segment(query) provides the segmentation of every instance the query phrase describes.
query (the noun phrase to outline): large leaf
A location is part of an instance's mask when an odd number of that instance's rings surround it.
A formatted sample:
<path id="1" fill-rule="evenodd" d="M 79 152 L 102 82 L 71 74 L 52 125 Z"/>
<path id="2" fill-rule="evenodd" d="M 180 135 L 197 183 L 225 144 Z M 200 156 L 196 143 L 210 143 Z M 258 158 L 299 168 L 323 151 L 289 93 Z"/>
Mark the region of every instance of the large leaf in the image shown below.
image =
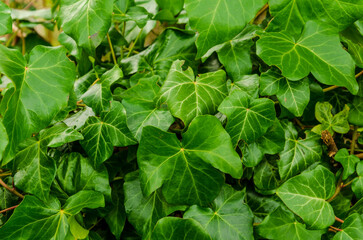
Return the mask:
<path id="1" fill-rule="evenodd" d="M 224 0 L 186 0 L 186 10 L 189 18 L 190 24 L 193 29 L 197 30 L 199 35 L 196 42 L 198 50 L 197 58 L 201 57 L 211 48 L 216 45 L 230 40 L 238 34 L 263 6 L 268 1 L 264 0 L 257 0 L 253 1 L 243 0 L 230 1 Z"/>
<path id="2" fill-rule="evenodd" d="M 308 21 L 299 39 L 295 40 L 292 36 L 283 32 L 265 33 L 257 43 L 257 53 L 268 65 L 275 65 L 282 70 L 282 75 L 291 80 L 299 80 L 305 77 L 311 72 L 317 80 L 324 84 L 342 86 L 347 88 L 355 95 L 358 91 L 358 85 L 355 79 L 354 73 L 355 63 L 349 54 L 342 49 L 338 34 L 334 32 L 331 28 L 317 23 L 313 21 Z"/>
<path id="3" fill-rule="evenodd" d="M 76 40 L 77 44 L 85 49 L 90 53 L 93 54 L 94 49 L 100 44 L 107 33 L 110 27 L 113 8 L 113 0 L 79 0 L 75 1 L 71 0 L 61 0 L 60 9 L 58 15 L 59 26 L 63 28 L 64 32 Z"/>
<path id="4" fill-rule="evenodd" d="M 156 99 L 161 88 L 157 84 L 159 77 L 152 77 L 150 78 L 143 78 L 139 80 L 138 84 L 130 88 L 121 94 L 123 99 L 122 103 L 125 107 L 127 114 L 127 124 L 130 130 L 138 141 L 141 137 L 142 129 L 146 126 L 153 126 L 158 128 L 164 131 L 166 131 L 174 121 L 174 119 L 169 111 L 157 106 Z"/>
<path id="5" fill-rule="evenodd" d="M 126 112 L 124 108 L 120 102 L 112 101 L 110 111 L 106 111 L 101 113 L 100 118 L 96 117 L 90 117 L 83 128 L 82 133 L 84 137 L 84 140 L 80 142 L 92 161 L 95 167 L 97 167 L 111 156 L 113 152 L 113 147 L 116 146 L 121 147 L 135 144 L 136 142 L 126 124 Z"/>
<path id="6" fill-rule="evenodd" d="M 297 117 L 302 116 L 306 107 L 308 104 L 310 99 L 310 95 L 309 82 L 307 78 L 299 81 L 290 81 L 286 78 L 280 75 L 281 74 L 274 69 L 273 69 L 261 74 L 260 83 L 260 95 L 276 95 L 278 99 L 280 104 L 286 108 Z"/>
<path id="7" fill-rule="evenodd" d="M 164 196 L 169 203 L 184 204 L 192 204 L 205 205 L 214 199 L 218 194 L 223 183 L 223 177 L 217 169 L 230 174 L 235 178 L 240 178 L 242 174 L 242 166 L 238 155 L 233 149 L 230 138 L 222 126 L 218 119 L 212 116 L 199 116 L 193 120 L 189 127 L 187 132 L 182 135 L 182 142 L 179 141 L 176 135 L 162 131 L 154 127 L 148 126 L 144 128 L 138 151 L 138 163 L 140 170 L 140 176 L 143 192 L 148 196 L 157 189 L 161 187 Z"/>
<path id="8" fill-rule="evenodd" d="M 0 2 L 0 35 L 2 35 L 13 32 L 12 31 L 12 23 L 11 12 L 10 8 L 5 4 L 6 3 Z"/>
<path id="9" fill-rule="evenodd" d="M 283 184 L 276 192 L 289 209 L 302 218 L 306 224 L 308 224 L 311 229 L 323 229 L 333 224 L 335 220 L 334 212 L 332 207 L 326 200 L 330 198 L 335 192 L 335 178 L 332 172 L 320 165 L 313 170 L 304 172 L 301 174 L 290 179 Z"/>
<path id="10" fill-rule="evenodd" d="M 48 146 L 54 139 L 57 139 L 70 129 L 64 124 L 58 124 L 51 128 L 41 131 L 38 138 L 32 138 L 28 139 L 19 145 L 18 151 L 15 157 L 15 168 L 17 171 L 14 177 L 14 182 L 16 186 L 26 192 L 34 194 L 43 201 L 47 201 L 49 194 L 51 184 L 55 178 L 56 170 L 56 162 L 47 154 Z M 83 138 L 68 138 L 69 141 L 78 140 Z M 80 137 L 78 131 L 76 136 Z M 69 142 L 66 139 L 63 143 Z"/>
<path id="11" fill-rule="evenodd" d="M 323 233 L 323 231 L 319 230 L 307 230 L 305 225 L 301 223 L 296 220 L 294 214 L 289 211 L 284 210 L 280 207 L 279 207 L 266 217 L 262 223 L 257 226 L 257 233 L 261 236 L 268 239 L 285 240 L 302 240 L 307 239 L 316 240 L 320 240 Z"/>
<path id="12" fill-rule="evenodd" d="M 242 240 L 253 239 L 253 229 L 252 225 L 253 221 L 253 215 L 249 207 L 244 202 L 244 192 L 235 190 L 230 186 L 224 185 L 220 193 L 213 202 L 213 208 L 203 208 L 196 205 L 191 206 L 183 215 L 184 218 L 191 218 L 199 222 L 212 238 L 218 240 L 223 239 L 227 236 L 232 239 L 240 239 Z"/>
<path id="13" fill-rule="evenodd" d="M 166 217 L 160 220 L 159 220 L 154 229 L 151 238 L 153 240 L 182 240 L 186 239 L 191 240 L 211 240 L 211 238 L 205 231 L 198 222 L 192 219 L 184 219 L 172 217 Z"/>
<path id="14" fill-rule="evenodd" d="M 154 227 L 158 220 L 168 215 L 177 210 L 183 210 L 186 208 L 183 206 L 171 205 L 167 203 L 162 195 L 160 190 L 158 190 L 146 198 L 143 194 L 140 185 L 140 181 L 137 173 L 136 172 L 126 175 L 124 185 L 125 199 L 125 207 L 128 219 L 128 220 L 135 228 L 139 234 L 143 236 L 144 239 L 149 239 L 149 238 Z"/>
<path id="15" fill-rule="evenodd" d="M 320 136 L 312 132 L 308 132 L 305 139 L 298 139 L 298 133 L 294 127 L 291 122 L 286 125 L 285 123 L 285 136 L 286 140 L 284 150 L 280 154 L 280 160 L 278 164 L 280 176 L 283 181 L 301 172 L 306 169 L 311 165 L 316 162 L 320 160 L 322 155 L 322 148 L 320 142 Z"/>
<path id="16" fill-rule="evenodd" d="M 106 167 L 102 165 L 98 168 L 94 168 L 93 164 L 89 159 L 84 157 L 78 153 L 72 151 L 72 153 L 63 155 L 60 160 L 60 163 L 57 170 L 56 178 L 60 186 L 68 195 L 72 195 L 80 191 L 85 190 L 92 190 L 100 192 L 108 199 L 111 200 L 111 188 L 109 184 L 108 173 Z"/>
<path id="17" fill-rule="evenodd" d="M 342 231 L 340 231 L 334 236 L 333 240 L 358 240 L 362 238 L 363 234 L 363 222 L 362 217 L 357 213 L 353 213 L 355 214 L 351 214 L 348 218 L 347 217 L 341 227 Z"/>
<path id="18" fill-rule="evenodd" d="M 33 196 L 26 196 L 22 203 L 18 206 L 9 220 L 0 230 L 0 238 L 5 240 L 20 239 L 38 240 L 61 239 L 65 239 L 69 234 L 69 224 L 67 218 L 76 214 L 81 211 L 82 208 L 96 208 L 104 206 L 104 202 L 102 194 L 91 191 L 82 191 L 69 198 L 62 208 L 58 199 L 51 197 L 48 202 L 43 202 Z M 92 201 L 86 200 L 88 199 L 92 199 Z"/>
<path id="19" fill-rule="evenodd" d="M 9 142 L 4 154 L 4 158 L 2 164 L 8 163 L 15 156 L 15 149 L 22 141 L 31 136 L 32 133 L 37 132 L 49 125 L 52 120 L 62 108 L 67 105 L 68 97 L 73 85 L 75 78 L 75 68 L 73 63 L 67 58 L 65 49 L 59 47 L 55 48 L 40 46 L 35 47 L 30 53 L 28 64 L 18 50 L 11 50 L 0 45 L 0 71 L 8 76 L 14 82 L 14 90 L 9 98 L 7 102 L 0 102 L 7 105 L 6 109 L 3 115 L 3 123 L 7 131 Z"/>
<path id="20" fill-rule="evenodd" d="M 239 90 L 235 90 L 222 102 L 218 109 L 221 112 L 226 115 L 228 120 L 226 130 L 231 136 L 234 147 L 236 147 L 239 141 L 242 140 L 247 143 L 250 143 L 262 136 L 266 133 L 267 129 L 273 125 L 276 115 L 273 101 L 265 98 L 257 99 L 251 99 L 249 95 L 243 91 Z"/>
<path id="21" fill-rule="evenodd" d="M 342 179 L 345 180 L 351 175 L 355 172 L 357 163 L 361 161 L 360 160 L 357 156 L 353 155 L 350 155 L 347 149 L 346 148 L 342 148 L 335 154 L 334 159 L 342 164 L 344 171 L 343 169 L 343 174 Z"/>
<path id="22" fill-rule="evenodd" d="M 188 125 L 194 117 L 206 114 L 215 114 L 219 105 L 227 95 L 226 77 L 225 72 L 221 70 L 216 72 L 205 73 L 200 75 L 195 79 L 193 71 L 190 67 L 185 71 L 182 70 L 183 61 L 177 60 L 172 65 L 166 80 L 161 89 L 160 95 L 160 100 L 166 102 L 173 116 L 177 117 L 183 120 L 184 124 Z"/>
<path id="23" fill-rule="evenodd" d="M 313 0 L 270 0 L 269 3 L 271 15 L 273 16 L 273 21 L 269 24 L 268 31 L 272 31 L 276 32 L 281 31 L 286 31 L 291 34 L 295 35 L 299 35 L 306 21 L 311 20 L 318 20 L 333 27 L 337 32 L 344 29 L 357 20 L 363 17 L 362 13 L 363 9 L 363 0 L 337 0 L 333 1 L 329 0 L 321 0 L 317 1 Z"/>

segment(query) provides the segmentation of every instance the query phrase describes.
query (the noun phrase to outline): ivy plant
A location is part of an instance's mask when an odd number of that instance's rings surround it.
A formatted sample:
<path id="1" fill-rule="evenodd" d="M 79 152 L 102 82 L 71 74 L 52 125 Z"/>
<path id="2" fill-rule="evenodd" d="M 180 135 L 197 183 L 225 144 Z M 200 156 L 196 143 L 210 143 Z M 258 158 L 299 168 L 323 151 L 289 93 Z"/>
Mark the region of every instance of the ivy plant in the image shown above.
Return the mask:
<path id="1" fill-rule="evenodd" d="M 0 4 L 0 239 L 59 240 L 141 239 L 150 240 L 207 239 L 211 240 L 294 239 L 345 239 L 362 240 L 363 234 L 363 0 L 172 0 L 56 0 L 36 1 L 2 0 Z"/>

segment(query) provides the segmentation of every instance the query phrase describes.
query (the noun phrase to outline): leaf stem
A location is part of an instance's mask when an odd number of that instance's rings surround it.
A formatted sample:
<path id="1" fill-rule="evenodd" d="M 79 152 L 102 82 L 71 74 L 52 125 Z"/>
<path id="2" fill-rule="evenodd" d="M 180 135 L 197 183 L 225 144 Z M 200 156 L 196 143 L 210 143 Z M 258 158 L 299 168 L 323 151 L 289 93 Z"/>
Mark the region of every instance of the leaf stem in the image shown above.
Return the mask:
<path id="1" fill-rule="evenodd" d="M 343 223 L 345 222 L 341 219 L 335 216 L 335 220 L 341 223 Z"/>
<path id="2" fill-rule="evenodd" d="M 14 209 L 20 205 L 16 205 L 11 207 L 10 207 L 0 211 L 0 214 L 11 210 Z"/>
<path id="3" fill-rule="evenodd" d="M 354 155 L 361 159 L 363 159 L 363 153 L 359 153 L 359 154 Z"/>
<path id="4" fill-rule="evenodd" d="M 1 177 L 9 176 L 13 174 L 11 172 L 7 172 L 5 173 L 1 173 L 0 176 Z"/>
<path id="5" fill-rule="evenodd" d="M 129 52 L 128 53 L 126 57 L 126 58 L 130 56 L 135 46 L 143 31 L 143 28 L 141 28 L 141 29 L 135 40 L 132 45 Z"/>
<path id="6" fill-rule="evenodd" d="M 342 188 L 349 186 L 354 180 L 353 178 L 352 180 L 342 185 Z"/>
<path id="7" fill-rule="evenodd" d="M 330 228 L 336 231 L 342 231 L 342 229 L 337 228 L 333 226 L 330 226 Z"/>
<path id="8" fill-rule="evenodd" d="M 107 32 L 107 38 L 111 52 L 114 64 L 117 65 L 116 57 L 115 54 L 112 44 L 109 34 Z"/>
<path id="9" fill-rule="evenodd" d="M 356 77 L 354 78 L 357 78 L 361 76 L 362 74 L 363 76 L 363 70 L 354 76 Z"/>
<path id="10" fill-rule="evenodd" d="M 8 186 L 1 178 L 0 180 L 0 185 L 1 185 L 6 189 L 15 195 L 19 197 L 24 199 L 24 196 L 17 191 L 16 190 L 15 188 L 13 189 Z"/>
<path id="11" fill-rule="evenodd" d="M 354 153 L 356 143 L 357 137 L 358 126 L 355 126 L 354 129 L 353 133 L 352 140 L 350 148 L 350 154 L 353 155 Z"/>
<path id="12" fill-rule="evenodd" d="M 334 85 L 323 89 L 323 92 L 327 92 L 333 90 L 337 88 L 339 88 L 339 86 Z"/>
<path id="13" fill-rule="evenodd" d="M 343 176 L 341 173 L 337 184 L 337 185 L 336 189 L 334 193 L 331 198 L 330 198 L 326 201 L 329 202 L 333 201 L 338 194 L 339 194 L 343 184 L 342 181 L 342 176 Z"/>

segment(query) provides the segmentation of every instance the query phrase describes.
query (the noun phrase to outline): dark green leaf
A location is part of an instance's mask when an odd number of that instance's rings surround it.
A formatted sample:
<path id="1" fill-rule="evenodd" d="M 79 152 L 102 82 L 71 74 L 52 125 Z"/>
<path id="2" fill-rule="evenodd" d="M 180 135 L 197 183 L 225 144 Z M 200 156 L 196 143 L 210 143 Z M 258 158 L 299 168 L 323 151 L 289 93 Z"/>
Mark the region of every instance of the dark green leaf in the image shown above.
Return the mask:
<path id="1" fill-rule="evenodd" d="M 105 219 L 113 235 L 118 239 L 120 239 L 122 231 L 123 231 L 125 222 L 126 220 L 126 215 L 124 203 L 124 195 L 122 185 L 119 183 L 114 183 L 113 186 L 112 192 L 112 196 L 113 206 L 111 210 L 105 217 Z"/>
<path id="2" fill-rule="evenodd" d="M 258 190 L 262 190 L 265 192 L 273 193 L 276 188 L 277 188 L 280 181 L 279 180 L 277 168 L 276 168 L 270 164 L 265 160 L 260 163 L 254 170 L 254 176 L 253 178 L 256 189 L 257 187 L 256 191 Z"/>
<path id="3" fill-rule="evenodd" d="M 352 107 L 349 112 L 349 122 L 354 125 L 361 126 L 362 128 L 363 124 L 363 97 L 360 97 L 356 96 L 353 101 L 353 103 Z"/>

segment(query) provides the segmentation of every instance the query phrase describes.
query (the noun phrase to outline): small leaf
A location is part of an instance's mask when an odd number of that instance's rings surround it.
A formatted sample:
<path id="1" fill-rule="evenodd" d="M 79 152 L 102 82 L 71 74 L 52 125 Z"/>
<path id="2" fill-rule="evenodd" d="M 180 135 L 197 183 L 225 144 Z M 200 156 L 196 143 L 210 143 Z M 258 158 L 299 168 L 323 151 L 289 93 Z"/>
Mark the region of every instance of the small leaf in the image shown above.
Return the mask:
<path id="1" fill-rule="evenodd" d="M 302 218 L 307 225 L 312 229 L 323 229 L 333 224 L 335 220 L 334 212 L 332 207 L 326 200 L 330 198 L 335 192 L 335 178 L 332 172 L 320 165 L 313 170 L 306 171 L 301 174 L 290 179 L 283 184 L 276 192 L 289 209 Z"/>
<path id="2" fill-rule="evenodd" d="M 232 239 L 239 239 L 244 240 L 253 239 L 253 229 L 252 225 L 253 221 L 253 215 L 249 207 L 244 202 L 244 192 L 240 191 L 236 191 L 228 185 L 224 185 L 220 193 L 213 202 L 213 208 L 203 208 L 196 205 L 191 206 L 183 215 L 184 218 L 191 218 L 199 222 L 212 238 L 218 240 L 223 239 L 227 236 Z"/>
<path id="3" fill-rule="evenodd" d="M 360 97 L 356 96 L 353 101 L 353 103 L 352 107 L 349 112 L 349 122 L 354 125 L 363 127 L 363 97 Z"/>
<path id="4" fill-rule="evenodd" d="M 219 105 L 227 95 L 226 78 L 225 72 L 221 70 L 202 74 L 195 79 L 193 71 L 190 67 L 185 71 L 182 70 L 183 61 L 178 60 L 173 63 L 170 69 L 170 71 L 161 89 L 160 101 L 166 102 L 173 116 L 180 118 L 186 126 L 190 123 L 193 118 L 200 115 L 211 114 L 215 114 Z"/>
<path id="5" fill-rule="evenodd" d="M 253 180 L 255 185 L 256 191 L 260 192 L 261 191 L 266 192 L 273 193 L 276 188 L 278 187 L 280 180 L 279 180 L 277 168 L 274 167 L 265 160 L 255 167 L 254 172 Z"/>
<path id="6" fill-rule="evenodd" d="M 79 224 L 74 216 L 72 216 L 68 218 L 68 221 L 70 226 L 70 230 L 73 236 L 77 239 L 83 239 L 87 237 L 90 231 L 84 228 Z"/>
<path id="7" fill-rule="evenodd" d="M 11 10 L 5 3 L 1 2 L 0 3 L 0 35 L 4 35 L 12 32 L 12 25 Z"/>
<path id="8" fill-rule="evenodd" d="M 4 151 L 5 151 L 6 147 L 7 146 L 9 141 L 8 138 L 5 127 L 4 126 L 2 122 L 2 120 L 0 120 L 0 160 L 2 160 Z"/>
<path id="9" fill-rule="evenodd" d="M 63 209 L 64 213 L 69 214 L 73 216 L 77 214 L 84 208 L 96 209 L 97 208 L 104 207 L 105 205 L 104 198 L 102 194 L 102 193 L 94 191 L 88 190 L 83 190 L 81 191 L 80 191 L 68 198 L 63 207 Z"/>
<path id="10" fill-rule="evenodd" d="M 126 112 L 124 108 L 121 103 L 115 101 L 111 103 L 111 107 L 110 111 L 106 112 L 102 112 L 100 118 L 94 117 L 90 117 L 83 128 L 82 133 L 84 140 L 80 141 L 81 144 L 93 162 L 94 166 L 97 167 L 103 162 L 105 161 L 112 155 L 114 146 L 121 147 L 135 144 L 136 142 L 133 137 L 126 124 Z"/>
<path id="11" fill-rule="evenodd" d="M 202 206 L 213 200 L 218 194 L 223 183 L 223 177 L 217 169 L 230 174 L 235 178 L 240 178 L 242 174 L 242 167 L 240 159 L 238 155 L 233 149 L 230 138 L 222 126 L 218 119 L 213 116 L 199 116 L 194 119 L 190 125 L 187 132 L 182 135 L 182 143 L 177 139 L 176 135 L 162 131 L 154 127 L 148 126 L 144 128 L 142 135 L 138 152 L 138 163 L 140 170 L 140 178 L 144 194 L 148 196 L 157 189 L 162 186 L 162 191 L 164 196 L 169 203 L 182 204 L 197 204 Z"/>
<path id="12" fill-rule="evenodd" d="M 150 240 L 182 240 L 186 239 L 191 240 L 211 240 L 211 238 L 205 231 L 198 222 L 192 219 L 184 219 L 172 217 L 166 217 L 160 220 L 159 220 L 154 229 Z"/>
<path id="13" fill-rule="evenodd" d="M 356 169 L 357 171 L 358 177 L 353 180 L 352 185 L 352 189 L 354 193 L 358 199 L 363 198 L 363 161 L 360 161 L 357 165 Z"/>
<path id="14" fill-rule="evenodd" d="M 339 150 L 334 157 L 335 160 L 341 163 L 344 169 L 342 179 L 345 180 L 351 175 L 355 172 L 356 167 L 357 163 L 361 160 L 356 156 L 354 155 L 350 155 L 347 149 L 345 148 L 343 148 Z"/>
<path id="15" fill-rule="evenodd" d="M 240 139 L 249 144 L 250 143 L 264 135 L 269 127 L 273 125 L 276 115 L 273 101 L 265 98 L 257 99 L 252 99 L 244 92 L 240 90 L 235 90 L 222 102 L 218 109 L 221 112 L 226 115 L 228 120 L 226 130 L 231 136 L 233 145 L 236 147 Z"/>
<path id="16" fill-rule="evenodd" d="M 323 230 L 307 230 L 304 224 L 298 222 L 295 218 L 294 214 L 289 211 L 286 211 L 279 207 L 266 217 L 262 223 L 257 226 L 257 233 L 261 236 L 268 239 L 285 240 L 296 240 L 303 239 L 320 240 L 323 233 Z"/>
<path id="17" fill-rule="evenodd" d="M 353 213 L 355 214 L 351 214 L 348 218 L 347 217 L 341 227 L 342 231 L 337 232 L 333 239 L 334 240 L 350 240 L 352 239 L 356 240 L 360 239 L 363 235 L 363 222 L 362 217 L 357 213 Z"/>

